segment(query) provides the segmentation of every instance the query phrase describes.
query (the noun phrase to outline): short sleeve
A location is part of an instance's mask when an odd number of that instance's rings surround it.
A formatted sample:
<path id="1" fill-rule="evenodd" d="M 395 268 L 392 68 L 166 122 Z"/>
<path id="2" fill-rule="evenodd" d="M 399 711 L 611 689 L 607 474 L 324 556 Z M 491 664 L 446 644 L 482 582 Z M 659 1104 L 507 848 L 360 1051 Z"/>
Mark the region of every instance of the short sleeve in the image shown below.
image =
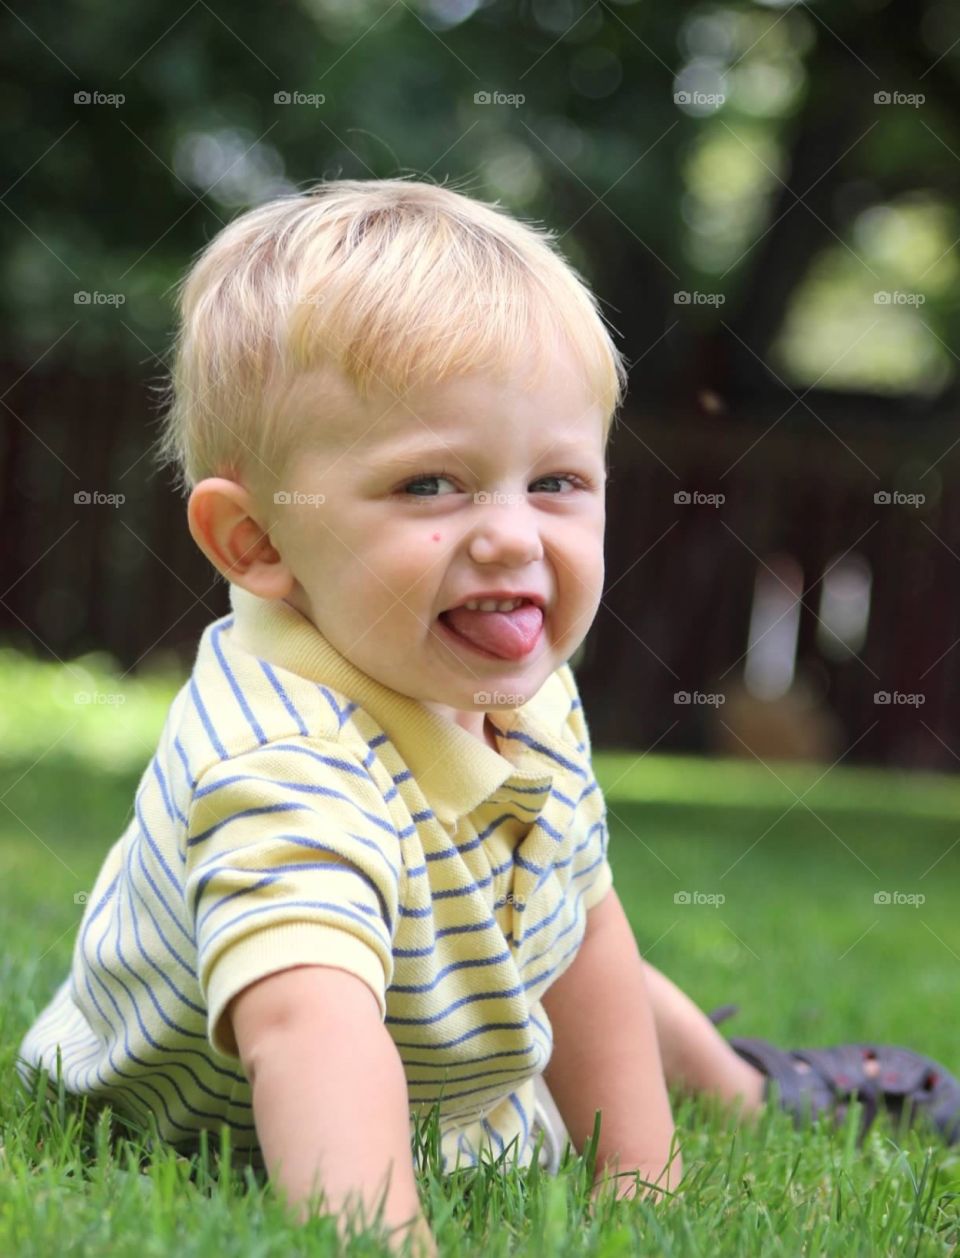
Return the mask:
<path id="1" fill-rule="evenodd" d="M 588 863 L 584 878 L 586 889 L 583 894 L 583 902 L 585 909 L 589 911 L 604 898 L 613 886 L 612 870 L 608 858 L 608 832 L 605 814 L 597 824 L 599 828 L 590 847 L 594 854 L 592 862 Z"/>
<path id="2" fill-rule="evenodd" d="M 565 733 L 583 754 L 588 768 L 587 794 L 594 796 L 592 803 L 583 802 L 590 827 L 585 839 L 577 848 L 574 874 L 582 891 L 584 907 L 588 911 L 601 901 L 613 886 L 613 877 L 608 858 L 609 837 L 606 804 L 600 787 L 593 773 L 591 740 L 574 675 L 568 663 L 564 664 L 558 671 L 569 696 L 570 704 L 565 723 Z"/>
<path id="3" fill-rule="evenodd" d="M 186 836 L 184 881 L 187 913 L 195 934 L 199 985 L 207 1007 L 207 1035 L 212 1048 L 222 1056 L 239 1060 L 237 1043 L 222 1015 L 232 998 L 255 980 L 299 964 L 324 964 L 351 972 L 369 986 L 385 1019 L 387 990 L 393 977 L 393 941 L 399 910 L 401 870 L 400 841 L 382 793 L 360 761 L 337 744 L 309 738 L 291 738 L 216 764 L 200 779 L 193 797 Z"/>
<path id="4" fill-rule="evenodd" d="M 574 674 L 568 662 L 556 671 L 567 693 L 569 704 L 564 724 L 566 735 L 572 739 L 587 758 L 591 757 L 592 752 L 590 735 Z"/>

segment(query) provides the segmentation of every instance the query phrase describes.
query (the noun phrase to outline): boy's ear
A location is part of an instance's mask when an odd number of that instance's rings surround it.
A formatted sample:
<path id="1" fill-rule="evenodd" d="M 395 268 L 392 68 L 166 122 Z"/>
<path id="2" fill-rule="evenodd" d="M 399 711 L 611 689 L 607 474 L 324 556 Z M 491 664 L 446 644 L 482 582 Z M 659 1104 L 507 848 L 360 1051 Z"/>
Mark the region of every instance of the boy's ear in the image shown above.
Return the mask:
<path id="1" fill-rule="evenodd" d="M 213 565 L 231 582 L 262 598 L 274 599 L 287 597 L 294 585 L 294 576 L 271 543 L 268 533 L 259 521 L 261 513 L 250 493 L 240 483 L 224 478 L 214 477 L 202 480 L 192 490 L 188 504 L 188 523 L 192 537 Z"/>

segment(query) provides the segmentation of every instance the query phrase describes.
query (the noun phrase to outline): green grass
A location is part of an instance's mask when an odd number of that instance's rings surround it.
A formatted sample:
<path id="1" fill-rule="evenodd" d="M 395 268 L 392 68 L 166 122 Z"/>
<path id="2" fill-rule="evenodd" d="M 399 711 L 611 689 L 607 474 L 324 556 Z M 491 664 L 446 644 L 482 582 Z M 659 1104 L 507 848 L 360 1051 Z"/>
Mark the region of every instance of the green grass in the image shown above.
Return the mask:
<path id="1" fill-rule="evenodd" d="M 706 1008 L 737 1001 L 742 1012 L 723 1029 L 792 1046 L 872 1039 L 916 1046 L 960 1071 L 956 1014 L 960 949 L 951 889 L 958 881 L 960 785 L 951 779 L 848 770 L 814 767 L 604 754 L 596 765 L 609 802 L 615 881 L 645 955 Z M 132 796 L 177 679 L 164 673 L 132 685 L 92 658 L 71 674 L 0 653 L 4 759 L 0 760 L 0 970 L 5 998 L 0 1004 L 0 1254 L 209 1257 L 337 1253 L 334 1223 L 325 1217 L 299 1229 L 287 1222 L 267 1186 L 230 1165 L 215 1134 L 205 1155 L 188 1160 L 109 1124 L 81 1125 L 80 1108 L 64 1097 L 49 1115 L 20 1096 L 12 1059 L 23 1032 L 67 971 L 81 907 L 73 898 L 91 886 L 105 852 L 130 815 Z M 780 1112 L 770 1111 L 753 1127 L 738 1127 L 718 1105 L 674 1097 L 687 1175 L 670 1204 L 625 1201 L 589 1208 L 590 1157 L 572 1158 L 556 1178 L 501 1165 L 438 1175 L 434 1132 L 424 1128 L 419 1158 L 422 1198 L 444 1254 L 828 1254 L 948 1254 L 960 1244 L 960 1155 L 919 1129 L 899 1135 L 882 1119 L 858 1148 L 855 1111 L 839 1131 L 824 1123 L 800 1132 Z M 920 905 L 874 903 L 876 891 L 926 896 Z M 76 703 L 72 696 L 81 691 L 124 695 L 123 703 Z M 351 1254 L 387 1253 L 370 1233 L 352 1240 Z"/>

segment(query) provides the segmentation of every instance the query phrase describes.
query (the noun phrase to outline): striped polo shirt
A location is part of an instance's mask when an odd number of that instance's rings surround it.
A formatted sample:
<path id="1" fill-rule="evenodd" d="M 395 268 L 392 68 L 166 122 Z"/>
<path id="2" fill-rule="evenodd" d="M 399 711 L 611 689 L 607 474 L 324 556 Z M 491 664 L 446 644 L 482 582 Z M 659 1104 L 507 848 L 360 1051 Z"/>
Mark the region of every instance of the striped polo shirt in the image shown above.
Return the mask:
<path id="1" fill-rule="evenodd" d="M 130 825 L 110 849 L 86 904 L 67 977 L 23 1039 L 18 1070 L 29 1088 L 41 1063 L 56 1080 L 59 1045 L 65 1089 L 132 1117 L 186 1153 L 196 1149 L 199 1130 L 229 1125 L 232 1149 L 263 1170 L 247 1080 L 224 1011 L 232 997 L 255 980 L 297 964 L 331 965 L 352 973 L 369 986 L 402 1060 L 408 1085 L 411 1122 L 439 1100 L 442 1169 L 475 1164 L 487 1153 L 530 1164 L 535 1078 L 550 1060 L 553 1034 L 540 997 L 577 955 L 588 911 L 612 886 L 604 800 L 591 769 L 589 737 L 571 668 L 564 663 L 523 707 L 492 712 L 499 749 L 355 668 L 296 609 L 231 586 L 231 613 L 206 627 L 191 675 L 172 703 L 156 750 L 139 783 Z"/>

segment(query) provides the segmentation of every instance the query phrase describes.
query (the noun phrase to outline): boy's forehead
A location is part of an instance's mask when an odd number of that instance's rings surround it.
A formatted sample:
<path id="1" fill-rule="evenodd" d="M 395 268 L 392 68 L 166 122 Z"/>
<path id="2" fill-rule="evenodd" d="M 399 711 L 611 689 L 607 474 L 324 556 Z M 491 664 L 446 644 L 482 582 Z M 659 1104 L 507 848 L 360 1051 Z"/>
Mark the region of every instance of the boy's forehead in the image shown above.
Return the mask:
<path id="1" fill-rule="evenodd" d="M 330 455 L 347 453 L 352 457 L 368 460 L 390 457 L 422 439 L 427 440 L 449 436 L 448 426 L 434 415 L 424 416 L 406 400 L 391 396 L 377 396 L 364 399 L 355 394 L 351 396 L 324 397 L 323 404 L 310 409 L 313 420 L 310 444 L 320 451 Z"/>
<path id="2" fill-rule="evenodd" d="M 540 404 L 541 390 L 511 389 L 511 380 L 484 372 L 425 383 L 399 394 L 376 382 L 364 398 L 342 373 L 306 374 L 296 381 L 287 397 L 310 429 L 308 443 L 316 450 L 371 459 L 407 457 L 476 432 L 489 422 L 492 412 L 499 418 L 509 416 L 511 430 L 528 426 L 532 437 L 540 430 L 552 447 L 581 446 L 603 432 L 603 413 L 585 389 L 581 397 L 571 396 L 570 382 L 553 379 L 546 392 L 555 392 L 560 411 L 552 405 L 545 414 Z"/>
<path id="3" fill-rule="evenodd" d="M 383 431 L 381 414 L 369 401 L 361 398 L 356 388 L 343 373 L 332 369 L 299 372 L 285 387 L 279 411 L 284 420 L 290 424 L 295 444 L 301 451 L 329 455 L 341 453 L 350 448 L 358 451 Z"/>

